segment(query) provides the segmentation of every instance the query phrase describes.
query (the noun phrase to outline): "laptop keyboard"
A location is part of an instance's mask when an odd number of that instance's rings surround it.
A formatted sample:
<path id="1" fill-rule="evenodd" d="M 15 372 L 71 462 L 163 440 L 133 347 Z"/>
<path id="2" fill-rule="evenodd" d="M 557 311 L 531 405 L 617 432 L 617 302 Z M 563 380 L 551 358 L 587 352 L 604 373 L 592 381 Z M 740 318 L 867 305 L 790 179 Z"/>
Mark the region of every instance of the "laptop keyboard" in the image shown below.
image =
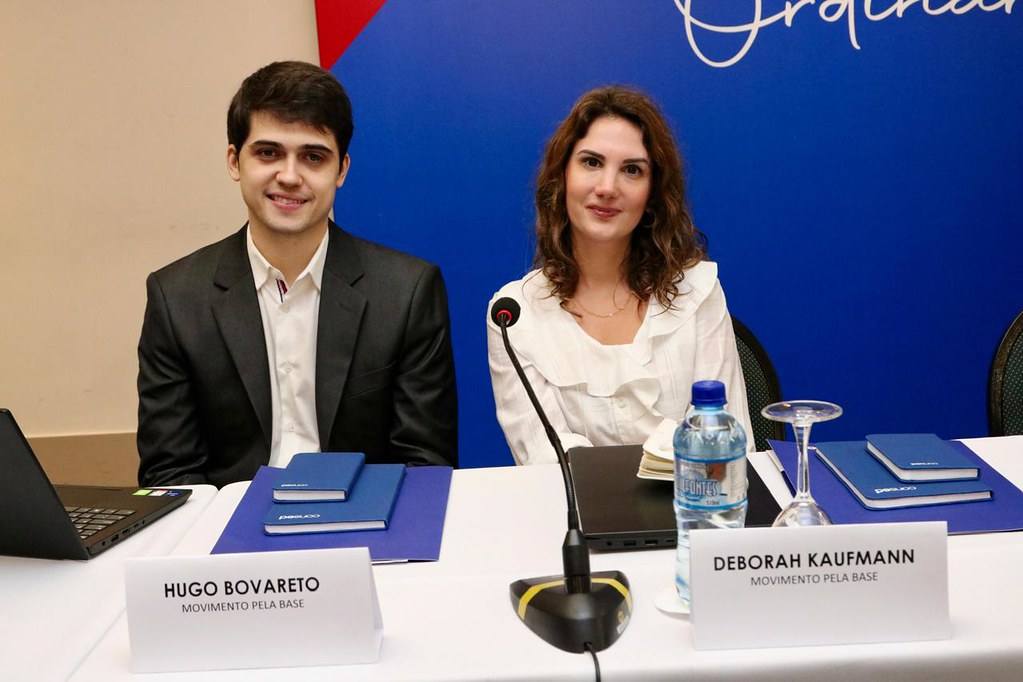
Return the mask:
<path id="1" fill-rule="evenodd" d="M 122 509 L 111 509 L 76 507 L 64 507 L 67 512 L 80 536 L 83 540 L 103 529 L 134 514 L 136 510 Z"/>

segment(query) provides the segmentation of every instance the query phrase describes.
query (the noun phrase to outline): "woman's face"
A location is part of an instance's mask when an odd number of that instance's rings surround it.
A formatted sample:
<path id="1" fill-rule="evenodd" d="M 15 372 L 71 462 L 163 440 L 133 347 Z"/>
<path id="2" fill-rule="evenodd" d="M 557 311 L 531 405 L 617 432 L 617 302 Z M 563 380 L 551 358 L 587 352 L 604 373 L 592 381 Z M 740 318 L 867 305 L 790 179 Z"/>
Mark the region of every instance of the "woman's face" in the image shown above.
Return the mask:
<path id="1" fill-rule="evenodd" d="M 584 137 L 580 138 L 574 146 L 565 169 L 566 206 L 572 233 L 573 244 L 627 245 L 630 235 L 642 218 L 650 192 L 652 165 L 639 128 L 624 118 L 606 116 L 594 120 Z"/>

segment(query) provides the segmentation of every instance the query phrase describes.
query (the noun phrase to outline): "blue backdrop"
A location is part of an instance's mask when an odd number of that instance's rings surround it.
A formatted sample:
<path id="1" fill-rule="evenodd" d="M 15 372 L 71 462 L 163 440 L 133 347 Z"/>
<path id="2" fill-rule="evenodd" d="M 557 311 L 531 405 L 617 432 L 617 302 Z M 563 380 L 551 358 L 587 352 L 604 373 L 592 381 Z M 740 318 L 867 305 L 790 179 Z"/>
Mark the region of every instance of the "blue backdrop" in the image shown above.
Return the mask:
<path id="1" fill-rule="evenodd" d="M 564 0 L 388 0 L 332 68 L 352 97 L 356 122 L 351 172 L 334 209 L 339 223 L 355 233 L 440 263 L 449 288 L 460 398 L 461 459 L 465 467 L 512 463 L 494 413 L 487 363 L 484 317 L 492 292 L 531 267 L 534 176 L 545 141 L 582 91 L 611 82 L 637 85 L 658 99 L 672 123 L 685 159 L 696 224 L 707 234 L 731 311 L 755 331 L 777 365 L 785 398 L 822 398 L 844 405 L 845 416 L 818 428 L 821 439 L 850 439 L 885 431 L 933 431 L 946 438 L 986 435 L 986 377 L 996 343 L 1023 302 L 1021 217 L 1023 213 L 1023 20 L 1008 1 L 829 0 L 804 3 L 784 17 L 784 1 Z"/>

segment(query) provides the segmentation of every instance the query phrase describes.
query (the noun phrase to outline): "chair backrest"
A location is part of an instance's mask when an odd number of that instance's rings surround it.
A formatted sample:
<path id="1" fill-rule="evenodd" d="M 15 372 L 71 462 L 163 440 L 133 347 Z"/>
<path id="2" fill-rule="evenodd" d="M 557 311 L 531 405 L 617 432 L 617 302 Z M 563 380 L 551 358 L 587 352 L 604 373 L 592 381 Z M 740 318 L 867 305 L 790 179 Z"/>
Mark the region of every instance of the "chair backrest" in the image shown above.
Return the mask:
<path id="1" fill-rule="evenodd" d="M 989 376 L 988 387 L 988 407 L 989 435 L 996 436 L 1023 434 L 1023 344 L 1020 339 L 1023 328 L 1023 311 L 1015 319 L 1003 336 L 994 356 Z"/>
<path id="2" fill-rule="evenodd" d="M 732 323 L 745 384 L 754 442 L 757 451 L 769 450 L 767 439 L 785 440 L 784 424 L 767 419 L 761 415 L 762 408 L 772 403 L 782 401 L 780 381 L 768 354 L 752 332 L 740 321 L 732 315 Z"/>

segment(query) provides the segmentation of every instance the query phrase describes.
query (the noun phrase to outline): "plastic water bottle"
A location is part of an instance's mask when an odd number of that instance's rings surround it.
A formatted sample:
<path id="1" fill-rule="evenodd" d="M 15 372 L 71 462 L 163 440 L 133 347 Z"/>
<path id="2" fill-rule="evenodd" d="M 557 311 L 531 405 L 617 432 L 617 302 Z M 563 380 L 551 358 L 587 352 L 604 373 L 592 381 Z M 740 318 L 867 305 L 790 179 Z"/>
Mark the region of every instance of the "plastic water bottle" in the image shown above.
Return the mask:
<path id="1" fill-rule="evenodd" d="M 674 501 L 678 531 L 676 559 L 676 586 L 680 597 L 686 606 L 690 606 L 690 532 L 695 529 L 726 528 L 743 528 L 747 507 L 746 448 L 747 438 L 741 423 L 723 409 L 726 403 L 725 386 L 721 381 L 698 381 L 692 387 L 692 408 L 674 434 L 675 478 L 675 492 Z"/>

